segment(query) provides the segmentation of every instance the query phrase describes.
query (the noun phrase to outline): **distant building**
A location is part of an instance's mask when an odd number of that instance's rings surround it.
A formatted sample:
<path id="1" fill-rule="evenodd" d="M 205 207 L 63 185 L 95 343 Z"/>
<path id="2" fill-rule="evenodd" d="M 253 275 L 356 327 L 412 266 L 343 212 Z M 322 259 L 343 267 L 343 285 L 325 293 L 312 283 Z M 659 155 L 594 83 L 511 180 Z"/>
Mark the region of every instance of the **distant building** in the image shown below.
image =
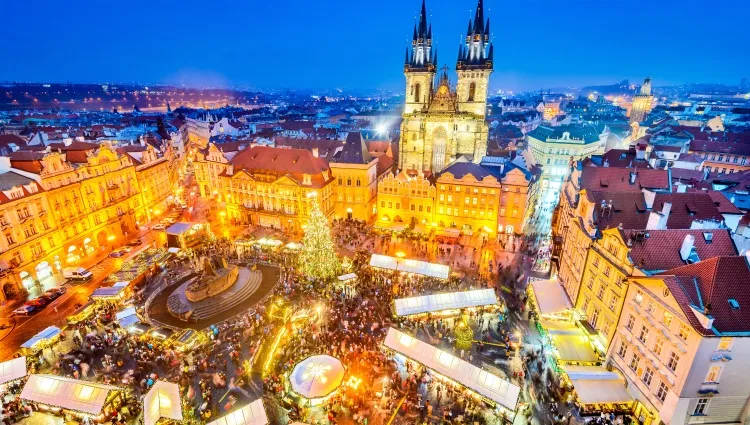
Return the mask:
<path id="1" fill-rule="evenodd" d="M 653 106 L 654 97 L 651 92 L 651 78 L 646 78 L 643 84 L 633 99 L 630 115 L 630 123 L 639 123 L 644 121 Z"/>

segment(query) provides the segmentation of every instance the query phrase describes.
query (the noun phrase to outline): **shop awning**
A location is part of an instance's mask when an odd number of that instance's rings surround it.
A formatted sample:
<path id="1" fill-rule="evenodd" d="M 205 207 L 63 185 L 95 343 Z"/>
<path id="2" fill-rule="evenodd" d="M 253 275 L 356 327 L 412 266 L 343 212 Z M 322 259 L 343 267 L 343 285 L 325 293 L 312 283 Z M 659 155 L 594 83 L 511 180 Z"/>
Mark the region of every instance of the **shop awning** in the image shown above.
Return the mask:
<path id="1" fill-rule="evenodd" d="M 341 281 L 346 281 L 357 278 L 357 275 L 354 273 L 349 273 L 344 275 L 338 276 L 338 280 Z"/>
<path id="2" fill-rule="evenodd" d="M 506 380 L 479 368 L 448 353 L 399 331 L 390 327 L 384 343 L 389 348 L 419 363 L 498 403 L 511 411 L 515 411 L 519 396 L 520 388 Z"/>
<path id="3" fill-rule="evenodd" d="M 21 345 L 21 347 L 30 349 L 35 347 L 38 344 L 46 342 L 56 337 L 62 332 L 59 328 L 54 326 L 50 326 L 39 333 Z"/>
<path id="4" fill-rule="evenodd" d="M 120 288 L 121 288 L 129 286 L 130 282 L 128 281 L 118 281 L 111 287 Z"/>
<path id="5" fill-rule="evenodd" d="M 262 399 L 258 399 L 241 408 L 207 424 L 208 425 L 264 425 L 269 423 L 262 401 Z"/>
<path id="6" fill-rule="evenodd" d="M 556 350 L 561 361 L 566 362 L 595 362 L 599 360 L 589 341 L 588 336 L 581 330 L 572 324 L 567 324 L 557 323 L 550 321 L 541 321 L 542 327 L 546 329 L 549 335 L 550 339 Z"/>
<path id="7" fill-rule="evenodd" d="M 141 321 L 136 314 L 136 310 L 134 306 L 127 309 L 116 313 L 116 319 L 120 327 L 127 328 L 132 325 Z"/>
<path id="8" fill-rule="evenodd" d="M 27 357 L 23 356 L 0 363 L 0 385 L 13 380 L 21 378 L 25 376 L 27 372 L 26 365 L 26 358 Z"/>
<path id="9" fill-rule="evenodd" d="M 122 287 L 106 287 L 102 288 L 98 288 L 89 296 L 93 299 L 115 298 L 119 297 L 124 288 Z"/>
<path id="10" fill-rule="evenodd" d="M 626 403 L 633 400 L 625 386 L 625 381 L 615 372 L 611 372 L 600 366 L 566 366 L 561 366 L 573 384 L 581 403 L 586 404 L 609 403 Z"/>
<path id="11" fill-rule="evenodd" d="M 443 279 L 447 279 L 450 274 L 450 267 L 445 265 L 409 259 L 400 259 L 393 257 L 376 254 L 371 255 L 370 266 L 390 270 L 396 270 L 408 273 L 418 274 Z"/>
<path id="12" fill-rule="evenodd" d="M 460 230 L 453 228 L 440 228 L 436 230 L 435 234 L 436 236 L 449 237 L 456 238 L 460 237 Z"/>
<path id="13" fill-rule="evenodd" d="M 174 254 L 178 253 L 182 250 L 180 248 L 174 247 L 169 247 L 167 251 Z"/>
<path id="14" fill-rule="evenodd" d="M 178 384 L 162 381 L 156 381 L 144 398 L 144 408 L 143 412 L 145 425 L 154 425 L 162 418 L 179 421 L 183 418 Z"/>
<path id="15" fill-rule="evenodd" d="M 60 408 L 82 412 L 92 415 L 98 415 L 102 413 L 102 409 L 106 406 L 110 392 L 120 390 L 120 388 L 88 381 L 77 380 L 53 375 L 35 374 L 29 377 L 22 391 L 20 398 L 28 401 L 40 403 Z"/>
<path id="16" fill-rule="evenodd" d="M 540 315 L 558 315 L 566 312 L 570 310 L 572 306 L 561 284 L 555 280 L 533 280 L 531 284 L 536 303 L 539 309 Z"/>
<path id="17" fill-rule="evenodd" d="M 447 293 L 405 298 L 395 300 L 396 314 L 399 316 L 404 316 L 444 310 L 448 310 L 491 305 L 497 304 L 497 298 L 493 289 L 483 289 L 468 291 Z"/>

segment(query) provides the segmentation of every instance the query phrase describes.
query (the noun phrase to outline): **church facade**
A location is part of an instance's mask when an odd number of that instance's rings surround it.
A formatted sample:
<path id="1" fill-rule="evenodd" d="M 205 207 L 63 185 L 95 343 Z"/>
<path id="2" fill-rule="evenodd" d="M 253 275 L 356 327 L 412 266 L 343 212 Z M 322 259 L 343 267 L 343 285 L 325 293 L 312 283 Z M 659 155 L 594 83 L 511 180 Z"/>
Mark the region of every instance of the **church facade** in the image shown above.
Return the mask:
<path id="1" fill-rule="evenodd" d="M 435 84 L 438 67 L 437 51 L 432 44 L 432 27 L 427 21 L 426 7 L 423 0 L 419 24 L 414 27 L 411 49 L 407 48 L 404 69 L 406 80 L 406 97 L 401 130 L 399 168 L 438 173 L 456 159 L 462 156 L 477 164 L 487 152 L 488 126 L 485 120 L 489 77 L 493 69 L 493 47 L 490 41 L 490 20 L 484 20 L 483 1 L 479 0 L 474 20 L 470 19 L 464 43 L 460 44 L 456 66 L 458 81 L 455 87 L 451 85 L 446 67 L 442 69 L 439 81 Z"/>

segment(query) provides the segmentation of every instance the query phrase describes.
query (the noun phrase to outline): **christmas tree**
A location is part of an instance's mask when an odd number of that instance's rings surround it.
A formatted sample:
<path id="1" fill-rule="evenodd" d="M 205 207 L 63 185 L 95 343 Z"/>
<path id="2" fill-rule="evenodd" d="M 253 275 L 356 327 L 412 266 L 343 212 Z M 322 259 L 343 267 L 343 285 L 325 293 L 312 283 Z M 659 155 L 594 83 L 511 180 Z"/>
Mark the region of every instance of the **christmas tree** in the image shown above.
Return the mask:
<path id="1" fill-rule="evenodd" d="M 337 276 L 341 268 L 341 265 L 336 253 L 328 221 L 318 206 L 317 199 L 313 196 L 310 203 L 310 215 L 302 242 L 303 246 L 299 256 L 299 271 L 305 276 L 323 280 L 327 280 Z"/>

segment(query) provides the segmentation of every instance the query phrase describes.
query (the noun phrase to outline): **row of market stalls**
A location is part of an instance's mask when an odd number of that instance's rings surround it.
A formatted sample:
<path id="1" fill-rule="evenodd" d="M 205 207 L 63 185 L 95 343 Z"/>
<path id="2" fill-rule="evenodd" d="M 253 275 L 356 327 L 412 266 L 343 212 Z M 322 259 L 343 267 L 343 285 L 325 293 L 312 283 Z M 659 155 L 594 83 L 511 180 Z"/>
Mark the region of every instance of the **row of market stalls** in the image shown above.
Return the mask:
<path id="1" fill-rule="evenodd" d="M 458 310 L 497 305 L 498 301 L 494 289 L 481 289 L 475 290 L 458 292 L 435 294 L 397 299 L 394 301 L 396 316 L 410 316 L 428 313 L 449 314 L 455 314 Z"/>
<path id="2" fill-rule="evenodd" d="M 410 273 L 442 279 L 447 279 L 450 275 L 450 267 L 445 265 L 410 259 L 400 258 L 377 254 L 372 254 L 369 265 L 372 267 L 387 270 L 404 272 L 405 273 Z"/>
<path id="3" fill-rule="evenodd" d="M 114 410 L 118 409 L 124 404 L 125 390 L 120 387 L 48 374 L 32 374 L 27 376 L 26 357 L 18 357 L 0 364 L 0 389 L 12 382 L 25 381 L 19 397 L 23 400 L 35 404 L 39 411 L 57 415 L 66 415 L 84 420 L 92 420 L 100 423 Z M 163 381 L 156 381 L 143 398 L 143 425 L 154 425 L 158 423 L 181 423 L 183 419 L 183 407 L 178 384 Z M 209 425 L 265 425 L 269 423 L 261 398 L 257 399 L 208 424 Z"/>
<path id="4" fill-rule="evenodd" d="M 510 415 L 511 422 L 516 410 L 520 393 L 520 388 L 509 381 L 473 365 L 459 358 L 393 328 L 389 328 L 384 344 L 386 348 L 396 353 L 396 358 L 400 356 L 407 361 L 415 362 L 433 371 L 437 378 L 446 383 L 455 385 L 466 390 L 470 394 L 475 396 L 490 404 L 500 408 Z"/>
<path id="5" fill-rule="evenodd" d="M 631 410 L 633 398 L 627 390 L 625 380 L 619 373 L 607 370 L 602 364 L 606 353 L 598 332 L 577 314 L 560 283 L 555 280 L 543 280 L 530 278 L 528 288 L 530 309 L 538 315 L 537 327 L 543 339 L 544 347 L 552 350 L 555 370 L 561 374 L 563 384 L 574 387 L 581 414 L 591 414 L 610 411 L 626 413 Z"/>

